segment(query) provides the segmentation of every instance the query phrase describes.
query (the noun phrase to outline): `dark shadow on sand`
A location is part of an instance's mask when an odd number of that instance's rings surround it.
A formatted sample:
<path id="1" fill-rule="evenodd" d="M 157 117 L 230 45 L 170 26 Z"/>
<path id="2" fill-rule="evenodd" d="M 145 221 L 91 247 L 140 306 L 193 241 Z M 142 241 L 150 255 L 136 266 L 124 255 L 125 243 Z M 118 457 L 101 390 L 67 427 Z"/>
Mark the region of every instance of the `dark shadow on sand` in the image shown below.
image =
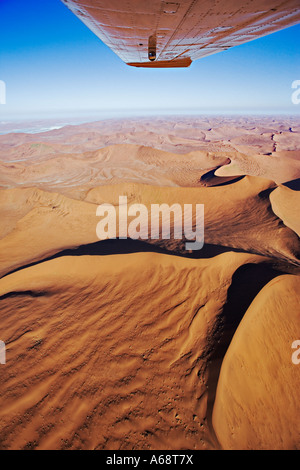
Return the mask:
<path id="1" fill-rule="evenodd" d="M 267 264 L 262 263 L 260 264 L 246 264 L 237 269 L 232 278 L 232 282 L 228 290 L 227 299 L 222 312 L 220 316 L 216 341 L 217 346 L 211 353 L 208 370 L 209 371 L 208 390 L 208 408 L 207 417 L 211 432 L 214 434 L 212 423 L 212 414 L 220 371 L 224 357 L 230 345 L 232 339 L 244 315 L 252 302 L 264 286 L 276 277 L 286 273 L 284 271 L 278 270 Z"/>
<path id="2" fill-rule="evenodd" d="M 287 182 L 282 185 L 285 186 L 295 191 L 300 191 L 300 178 L 299 178 Z"/>
<path id="3" fill-rule="evenodd" d="M 80 246 L 76 248 L 63 250 L 51 256 L 17 268 L 4 275 L 3 277 L 26 268 L 37 265 L 41 263 L 66 256 L 102 256 L 124 254 L 148 252 L 165 254 L 171 256 L 175 256 L 193 259 L 205 259 L 213 257 L 226 252 L 239 252 L 244 253 L 245 251 L 229 247 L 219 245 L 205 244 L 201 250 L 196 250 L 188 252 L 180 250 L 180 246 L 178 250 L 167 249 L 161 246 L 159 241 L 156 243 L 152 243 L 140 240 L 129 239 L 110 239 Z"/>

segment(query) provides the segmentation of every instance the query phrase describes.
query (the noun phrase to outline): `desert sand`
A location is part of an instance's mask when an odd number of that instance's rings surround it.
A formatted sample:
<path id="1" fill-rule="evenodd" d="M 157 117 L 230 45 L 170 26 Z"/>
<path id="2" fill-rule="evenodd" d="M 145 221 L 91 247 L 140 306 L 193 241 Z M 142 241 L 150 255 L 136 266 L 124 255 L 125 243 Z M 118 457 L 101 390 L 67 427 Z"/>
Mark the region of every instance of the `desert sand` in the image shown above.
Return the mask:
<path id="1" fill-rule="evenodd" d="M 300 432 L 298 409 L 298 392 L 300 384 L 300 378 L 290 358 L 290 352 L 285 344 L 293 344 L 295 334 L 298 338 L 300 334 L 299 315 L 300 292 L 299 277 L 287 275 L 274 279 L 265 286 L 253 301 L 241 322 L 228 349 L 222 365 L 213 415 L 214 429 L 227 449 L 295 449 L 299 448 Z M 266 429 L 270 435 L 266 439 Z"/>
<path id="2" fill-rule="evenodd" d="M 114 119 L 64 127 L 41 133 L 5 133 L 0 136 L 0 304 L 1 308 L 0 339 L 6 343 L 7 363 L 0 366 L 0 449 L 267 449 L 300 449 L 299 411 L 296 395 L 300 385 L 300 367 L 291 362 L 292 342 L 300 338 L 299 283 L 299 235 L 300 119 L 296 117 L 215 117 L 171 117 Z M 151 234 L 144 240 L 98 239 L 96 232 L 98 204 L 109 203 L 117 208 L 120 195 L 127 196 L 129 203 L 154 204 L 204 204 L 205 221 L 203 249 L 187 253 L 183 239 L 151 239 Z"/>

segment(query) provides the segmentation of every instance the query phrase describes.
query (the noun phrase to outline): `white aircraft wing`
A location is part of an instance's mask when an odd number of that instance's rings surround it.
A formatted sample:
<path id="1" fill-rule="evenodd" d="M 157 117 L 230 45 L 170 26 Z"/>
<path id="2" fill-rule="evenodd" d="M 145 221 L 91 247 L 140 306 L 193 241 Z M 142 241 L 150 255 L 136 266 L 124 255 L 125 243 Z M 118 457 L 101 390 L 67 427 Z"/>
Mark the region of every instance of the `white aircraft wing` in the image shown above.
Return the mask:
<path id="1" fill-rule="evenodd" d="M 300 22 L 300 0 L 182 0 L 178 1 L 144 0 L 62 0 L 65 5 L 79 18 L 108 46 L 128 65 L 143 67 L 185 67 L 190 65 L 192 61 L 250 41 L 296 24 Z"/>

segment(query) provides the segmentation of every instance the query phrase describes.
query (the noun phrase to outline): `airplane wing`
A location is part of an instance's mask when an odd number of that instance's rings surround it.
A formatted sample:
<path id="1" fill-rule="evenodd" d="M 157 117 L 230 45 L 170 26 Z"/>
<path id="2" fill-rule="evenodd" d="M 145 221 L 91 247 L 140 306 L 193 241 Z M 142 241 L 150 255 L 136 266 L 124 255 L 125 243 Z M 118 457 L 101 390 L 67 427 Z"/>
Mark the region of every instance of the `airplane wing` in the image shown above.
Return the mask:
<path id="1" fill-rule="evenodd" d="M 140 67 L 187 67 L 195 60 L 247 42 L 296 24 L 300 22 L 300 0 L 182 0 L 176 1 L 144 0 L 62 0 L 67 7 L 128 65 Z"/>

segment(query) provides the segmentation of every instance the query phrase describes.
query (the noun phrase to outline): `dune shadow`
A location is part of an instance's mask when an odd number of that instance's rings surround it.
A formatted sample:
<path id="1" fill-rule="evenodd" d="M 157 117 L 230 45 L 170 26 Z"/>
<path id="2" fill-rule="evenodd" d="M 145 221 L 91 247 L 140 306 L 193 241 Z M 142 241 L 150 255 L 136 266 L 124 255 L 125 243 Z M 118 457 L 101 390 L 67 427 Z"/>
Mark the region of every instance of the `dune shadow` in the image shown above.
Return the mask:
<path id="1" fill-rule="evenodd" d="M 5 274 L 3 277 L 16 272 L 48 261 L 67 256 L 103 256 L 136 253 L 158 253 L 173 256 L 195 259 L 207 259 L 226 252 L 244 252 L 246 251 L 220 245 L 205 244 L 201 250 L 185 251 L 182 248 L 182 244 L 178 245 L 178 249 L 168 249 L 162 245 L 163 241 L 159 240 L 155 243 L 139 240 L 129 239 L 120 239 L 109 239 L 79 246 L 79 247 L 62 250 L 50 256 L 19 267 Z"/>
<path id="2" fill-rule="evenodd" d="M 300 191 L 300 178 L 299 178 L 283 183 L 283 186 L 285 186 L 295 191 Z"/>
<path id="3" fill-rule="evenodd" d="M 265 285 L 275 278 L 286 273 L 267 264 L 246 264 L 237 269 L 232 278 L 232 282 L 228 290 L 227 299 L 219 320 L 218 330 L 215 349 L 211 352 L 208 369 L 209 374 L 208 385 L 208 401 L 207 418 L 212 434 L 214 435 L 212 423 L 212 414 L 220 372 L 223 360 L 235 333 L 244 315 L 252 302 Z"/>
<path id="4" fill-rule="evenodd" d="M 215 187 L 223 186 L 232 184 L 239 181 L 245 177 L 245 175 L 222 177 L 223 176 L 216 176 L 215 173 L 216 170 L 225 165 L 221 165 L 204 174 L 200 177 L 199 182 L 201 186 L 208 187 L 212 186 Z"/>
<path id="5" fill-rule="evenodd" d="M 0 300 L 4 300 L 8 298 L 15 297 L 17 297 L 28 296 L 33 298 L 42 297 L 48 294 L 46 293 L 48 292 L 40 291 L 25 290 L 23 290 L 18 291 L 12 291 L 0 296 Z"/>

